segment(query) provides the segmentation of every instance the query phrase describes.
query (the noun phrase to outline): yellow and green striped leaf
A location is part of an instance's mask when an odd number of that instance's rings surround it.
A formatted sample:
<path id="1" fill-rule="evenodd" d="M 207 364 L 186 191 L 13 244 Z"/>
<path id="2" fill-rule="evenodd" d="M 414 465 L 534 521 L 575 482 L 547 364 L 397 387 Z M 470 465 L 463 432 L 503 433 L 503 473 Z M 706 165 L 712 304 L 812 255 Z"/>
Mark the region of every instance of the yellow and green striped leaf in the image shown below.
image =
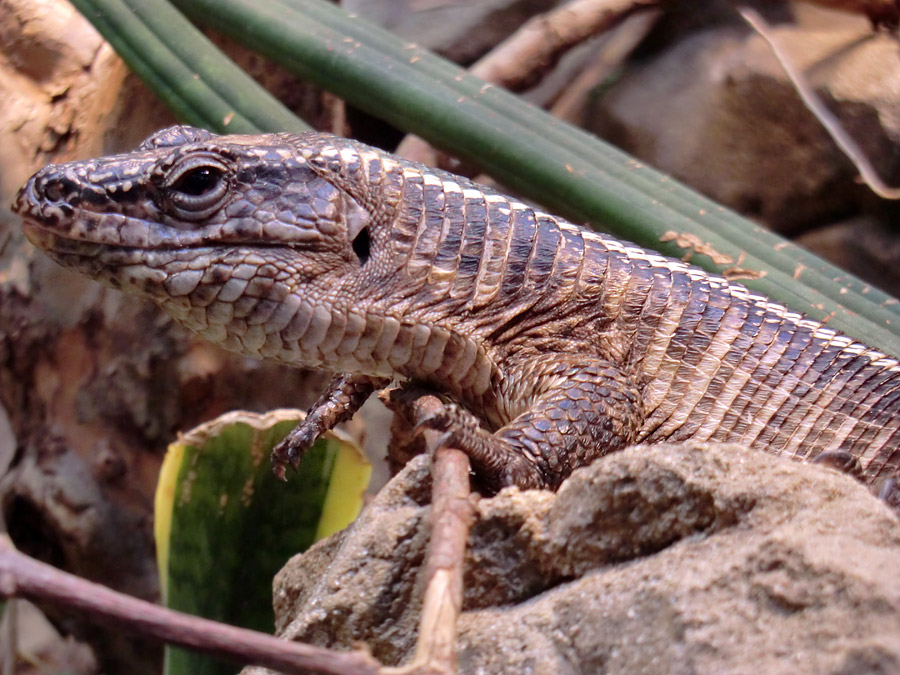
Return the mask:
<path id="1" fill-rule="evenodd" d="M 155 533 L 164 604 L 169 607 L 222 622 L 268 632 L 273 630 L 271 585 L 273 576 L 291 556 L 308 548 L 313 542 L 345 527 L 357 516 L 372 469 L 357 446 L 344 436 L 329 433 L 306 454 L 297 473 L 285 483 L 274 478 L 269 460 L 272 449 L 302 418 L 300 410 L 279 410 L 263 415 L 244 412 L 229 413 L 186 434 L 170 445 L 160 475 L 155 502 Z M 179 649 L 167 648 L 165 671 L 168 675 L 234 673 L 234 666 Z"/>

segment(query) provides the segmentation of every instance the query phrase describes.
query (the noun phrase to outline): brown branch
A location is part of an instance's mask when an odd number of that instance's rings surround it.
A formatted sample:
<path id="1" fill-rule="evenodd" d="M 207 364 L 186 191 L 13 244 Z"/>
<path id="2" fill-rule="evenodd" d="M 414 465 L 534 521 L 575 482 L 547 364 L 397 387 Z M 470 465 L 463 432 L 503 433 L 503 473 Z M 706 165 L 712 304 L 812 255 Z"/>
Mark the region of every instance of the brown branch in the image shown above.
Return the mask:
<path id="1" fill-rule="evenodd" d="M 314 673 L 341 675 L 352 672 L 362 675 L 376 675 L 380 672 L 379 665 L 369 654 L 361 651 L 341 652 L 278 639 L 266 634 L 227 625 L 167 609 L 114 591 L 101 585 L 80 578 L 33 559 L 15 550 L 7 537 L 0 535 L 0 597 L 16 597 L 55 602 L 82 611 L 94 620 L 114 624 L 126 631 L 244 664 L 255 664 L 287 673 Z"/>
<path id="2" fill-rule="evenodd" d="M 857 169 L 863 182 L 876 194 L 884 199 L 893 200 L 900 199 L 900 189 L 891 187 L 884 183 L 867 157 L 842 126 L 837 118 L 831 113 L 806 80 L 793 64 L 781 48 L 764 19 L 755 10 L 745 7 L 739 7 L 738 11 L 747 23 L 767 42 L 779 63 L 792 83 L 807 108 L 817 119 L 842 152 L 847 156 Z"/>
<path id="3" fill-rule="evenodd" d="M 537 81 L 558 62 L 567 51 L 587 39 L 610 29 L 634 13 L 659 5 L 664 0 L 571 0 L 565 5 L 532 18 L 470 68 L 470 73 L 490 83 L 515 91 L 523 90 Z M 396 151 L 400 156 L 420 162 L 436 164 L 436 153 L 424 140 L 409 134 L 398 147 Z"/>
<path id="4" fill-rule="evenodd" d="M 608 37 L 587 64 L 556 98 L 550 109 L 550 114 L 559 119 L 563 119 L 580 126 L 585 108 L 585 102 L 592 91 L 612 74 L 641 42 L 655 25 L 662 13 L 662 9 L 649 9 L 644 12 L 631 17 L 616 31 Z"/>
<path id="5" fill-rule="evenodd" d="M 469 529 L 474 518 L 469 481 L 469 459 L 462 451 L 441 446 L 441 433 L 427 428 L 421 431 L 428 451 L 433 453 L 431 531 L 426 563 L 426 586 L 415 654 L 410 664 L 397 668 L 384 669 L 384 674 L 405 675 L 447 674 L 456 672 L 456 625 L 462 607 L 463 589 L 463 569 Z M 435 396 L 409 390 L 395 391 L 390 398 L 391 407 L 414 427 L 440 409 L 443 404 Z"/>
<path id="6" fill-rule="evenodd" d="M 456 649 L 457 621 L 462 608 L 464 560 L 469 529 L 475 516 L 470 499 L 469 470 L 469 458 L 459 450 L 439 447 L 434 456 L 432 506 L 432 526 L 426 568 L 427 583 L 414 662 L 424 662 L 444 668 L 449 672 L 456 671 Z"/>
<path id="7" fill-rule="evenodd" d="M 634 13 L 660 4 L 661 0 L 573 0 L 547 13 L 535 16 L 471 67 L 470 73 L 487 81 L 514 91 L 520 91 L 532 85 L 554 66 L 567 51 L 589 38 L 609 30 Z"/>

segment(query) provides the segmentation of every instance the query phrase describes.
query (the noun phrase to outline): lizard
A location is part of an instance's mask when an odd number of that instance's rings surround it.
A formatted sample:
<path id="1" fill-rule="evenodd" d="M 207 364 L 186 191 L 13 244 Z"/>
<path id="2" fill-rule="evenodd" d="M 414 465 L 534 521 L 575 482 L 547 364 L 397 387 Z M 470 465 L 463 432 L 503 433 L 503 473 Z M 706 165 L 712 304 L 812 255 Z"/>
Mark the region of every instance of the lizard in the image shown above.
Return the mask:
<path id="1" fill-rule="evenodd" d="M 335 377 L 302 423 L 274 450 L 273 460 L 280 476 L 327 429 L 350 418 L 371 394 L 390 385 L 425 387 L 444 396 L 447 404 L 425 424 L 440 431 L 447 444 L 465 451 L 486 487 L 557 488 L 574 469 L 631 444 L 689 440 L 734 442 L 798 460 L 817 461 L 844 469 L 893 502 L 900 465 L 900 363 L 894 358 L 720 276 L 564 220 L 461 177 L 414 163 L 356 141 L 321 133 L 222 136 L 190 126 L 174 126 L 151 135 L 132 153 L 44 167 L 19 191 L 13 209 L 22 216 L 27 239 L 58 262 L 118 289 L 150 299 L 189 329 L 225 349 L 294 366 L 329 370 Z"/>

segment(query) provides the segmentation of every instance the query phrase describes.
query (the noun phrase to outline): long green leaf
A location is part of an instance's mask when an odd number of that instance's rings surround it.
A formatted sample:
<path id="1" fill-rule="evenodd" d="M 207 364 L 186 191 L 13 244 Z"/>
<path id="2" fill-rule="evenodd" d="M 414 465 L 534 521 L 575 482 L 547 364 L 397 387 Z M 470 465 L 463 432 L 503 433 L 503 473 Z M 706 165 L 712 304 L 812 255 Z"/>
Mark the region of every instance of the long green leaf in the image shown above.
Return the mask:
<path id="1" fill-rule="evenodd" d="M 481 165 L 496 178 L 575 220 L 588 221 L 619 236 L 674 256 L 685 253 L 673 242 L 664 242 L 667 233 L 691 233 L 747 270 L 762 272 L 763 277 L 744 281 L 750 287 L 892 353 L 900 354 L 900 308 L 896 300 L 587 134 L 466 73 L 459 68 L 331 5 L 317 0 L 273 0 L 264 3 L 247 0 L 176 0 L 176 4 L 196 20 L 207 23 L 364 109 Z M 714 272 L 725 272 L 732 264 L 717 265 L 710 256 L 696 255 L 692 261 Z"/>

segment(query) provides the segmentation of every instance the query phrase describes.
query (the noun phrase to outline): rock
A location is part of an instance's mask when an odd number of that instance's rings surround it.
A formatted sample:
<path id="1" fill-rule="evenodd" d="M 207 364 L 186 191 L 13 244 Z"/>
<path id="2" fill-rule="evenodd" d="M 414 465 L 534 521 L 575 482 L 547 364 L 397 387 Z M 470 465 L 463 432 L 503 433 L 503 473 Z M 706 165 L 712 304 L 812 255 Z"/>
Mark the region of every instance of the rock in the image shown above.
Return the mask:
<path id="1" fill-rule="evenodd" d="M 895 228 L 888 222 L 882 222 L 870 216 L 858 216 L 827 225 L 810 231 L 796 238 L 795 242 L 812 252 L 829 260 L 839 267 L 871 283 L 895 297 L 900 297 L 900 276 L 896 273 L 900 268 L 900 239 Z"/>
<path id="2" fill-rule="evenodd" d="M 642 64 L 632 68 L 597 101 L 587 116 L 590 129 L 631 153 L 719 201 L 788 235 L 822 221 L 828 222 L 858 208 L 869 192 L 857 184 L 857 172 L 802 103 L 767 44 L 745 26 L 726 26 L 687 35 Z M 869 22 L 865 17 L 821 10 L 802 12 L 802 21 L 776 25 L 772 32 L 795 66 L 823 98 L 888 184 L 896 183 L 900 137 L 900 71 L 896 67 L 896 42 L 887 35 L 872 36 Z"/>
<path id="3" fill-rule="evenodd" d="M 897 515 L 851 478 L 820 467 L 804 465 L 731 445 L 662 445 L 628 448 L 575 473 L 558 492 L 509 490 L 479 502 L 466 562 L 464 610 L 459 623 L 458 645 L 460 673 L 688 673 L 698 672 L 835 673 L 900 671 L 900 576 L 900 532 Z M 427 459 L 418 456 L 377 496 L 354 525 L 289 562 L 275 580 L 277 634 L 292 639 L 340 649 L 364 641 L 384 664 L 399 664 L 413 651 L 420 605 L 429 483 Z"/>

